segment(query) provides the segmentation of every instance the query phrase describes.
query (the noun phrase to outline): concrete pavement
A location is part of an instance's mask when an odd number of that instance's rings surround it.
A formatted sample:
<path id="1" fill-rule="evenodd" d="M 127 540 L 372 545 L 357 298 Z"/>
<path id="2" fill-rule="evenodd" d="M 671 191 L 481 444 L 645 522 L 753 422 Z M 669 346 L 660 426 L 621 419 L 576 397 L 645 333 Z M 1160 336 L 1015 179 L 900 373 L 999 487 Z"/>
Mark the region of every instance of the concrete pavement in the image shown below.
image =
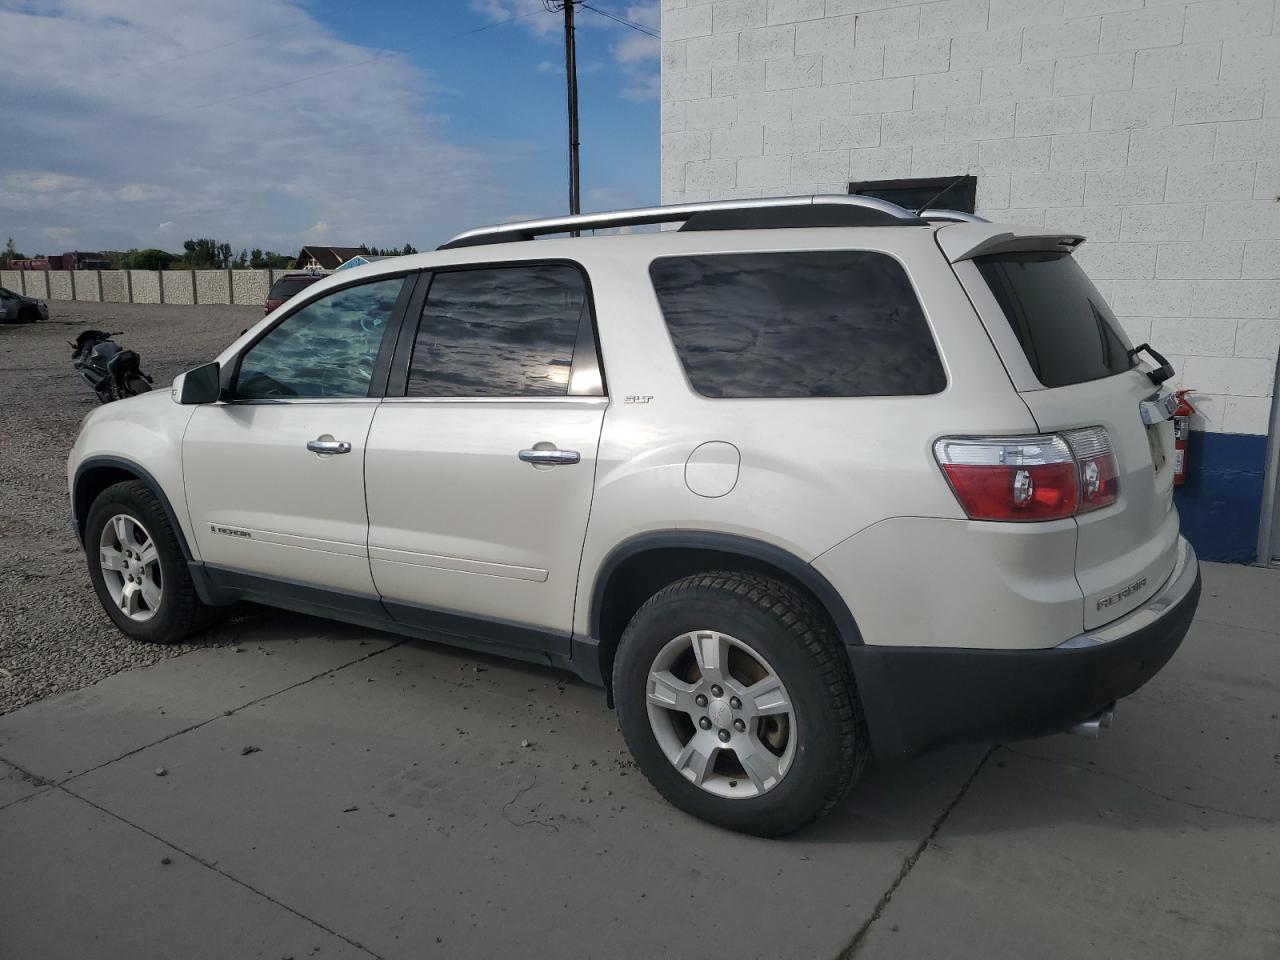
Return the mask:
<path id="1" fill-rule="evenodd" d="M 0 955 L 9 960 L 62 957 L 758 957 L 771 958 L 1280 957 L 1280 572 L 1207 565 L 1201 613 L 1179 655 L 1145 690 L 1119 705 L 1115 727 L 1099 742 L 1064 736 L 994 748 L 962 748 L 871 770 L 842 809 L 783 842 L 737 836 L 695 821 L 663 803 L 633 766 L 599 693 L 557 672 L 281 613 L 245 622 L 238 647 L 201 650 L 0 716 Z"/>

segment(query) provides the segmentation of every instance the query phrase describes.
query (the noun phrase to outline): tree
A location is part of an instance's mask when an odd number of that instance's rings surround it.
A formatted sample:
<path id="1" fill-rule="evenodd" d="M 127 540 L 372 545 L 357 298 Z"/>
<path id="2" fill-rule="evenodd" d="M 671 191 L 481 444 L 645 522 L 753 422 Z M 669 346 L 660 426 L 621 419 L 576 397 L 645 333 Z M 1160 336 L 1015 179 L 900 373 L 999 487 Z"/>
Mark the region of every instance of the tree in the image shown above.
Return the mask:
<path id="1" fill-rule="evenodd" d="M 409 255 L 418 253 L 417 249 L 410 244 L 411 243 L 406 243 L 401 251 L 401 255 Z"/>
<path id="2" fill-rule="evenodd" d="M 0 253 L 0 265 L 7 268 L 14 260 L 22 259 L 26 259 L 25 255 L 16 249 L 13 238 L 9 237 L 6 242 L 4 248 L 3 253 Z"/>
<path id="3" fill-rule="evenodd" d="M 250 252 L 249 261 L 250 268 L 258 269 L 265 268 L 269 263 L 260 248 L 255 248 Z"/>
<path id="4" fill-rule="evenodd" d="M 186 252 L 185 260 L 188 266 L 195 269 L 225 269 L 231 266 L 233 259 L 232 250 L 230 244 L 209 238 L 201 238 L 185 240 L 183 247 Z"/>
<path id="5" fill-rule="evenodd" d="M 128 269 L 149 270 L 162 270 L 166 268 L 177 258 L 169 252 L 155 248 L 131 251 L 124 259 L 124 264 Z"/>

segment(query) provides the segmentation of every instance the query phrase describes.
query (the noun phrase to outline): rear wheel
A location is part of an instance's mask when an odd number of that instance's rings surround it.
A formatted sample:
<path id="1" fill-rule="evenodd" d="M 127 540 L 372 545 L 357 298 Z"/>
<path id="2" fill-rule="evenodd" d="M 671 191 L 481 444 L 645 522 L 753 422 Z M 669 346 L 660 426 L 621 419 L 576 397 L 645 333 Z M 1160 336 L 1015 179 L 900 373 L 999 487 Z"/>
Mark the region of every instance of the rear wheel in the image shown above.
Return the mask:
<path id="1" fill-rule="evenodd" d="M 847 657 L 822 611 L 809 599 L 780 581 L 754 574 L 725 572 L 693 575 L 664 588 L 642 607 L 623 633 L 614 667 L 614 691 L 621 729 L 642 771 L 668 800 L 696 816 L 728 828 L 764 836 L 787 834 L 830 809 L 844 796 L 870 753 Z"/>
<path id="2" fill-rule="evenodd" d="M 178 643 L 209 624 L 209 610 L 197 597 L 178 539 L 158 498 L 144 482 L 131 480 L 108 487 L 93 503 L 85 525 L 84 540 L 91 581 L 106 612 L 121 631 L 136 640 L 160 643 Z"/>

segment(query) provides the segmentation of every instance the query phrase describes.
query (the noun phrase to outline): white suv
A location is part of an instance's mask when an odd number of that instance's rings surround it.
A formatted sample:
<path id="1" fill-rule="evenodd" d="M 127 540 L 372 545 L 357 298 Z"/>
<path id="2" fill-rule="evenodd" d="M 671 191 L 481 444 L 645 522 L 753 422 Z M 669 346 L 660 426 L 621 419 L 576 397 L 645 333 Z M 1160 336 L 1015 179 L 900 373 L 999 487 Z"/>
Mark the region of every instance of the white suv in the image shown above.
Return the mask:
<path id="1" fill-rule="evenodd" d="M 784 834 L 834 806 L 870 757 L 897 757 L 949 742 L 1037 736 L 1104 722 L 1113 703 L 1155 675 L 1181 642 L 1199 600 L 1199 568 L 1174 511 L 1168 365 L 1131 344 L 1071 254 L 1082 238 L 846 196 L 700 204 L 514 224 L 467 232 L 431 254 L 392 259 L 325 278 L 268 316 L 207 365 L 180 376 L 171 389 L 108 405 L 88 415 L 68 461 L 74 517 L 99 599 L 121 630 L 142 641 L 175 642 L 198 630 L 214 607 L 245 599 L 567 668 L 607 689 L 637 763 L 671 802 L 711 822 L 762 835 Z M 680 230 L 587 238 L 534 239 L 560 232 L 681 221 Z"/>

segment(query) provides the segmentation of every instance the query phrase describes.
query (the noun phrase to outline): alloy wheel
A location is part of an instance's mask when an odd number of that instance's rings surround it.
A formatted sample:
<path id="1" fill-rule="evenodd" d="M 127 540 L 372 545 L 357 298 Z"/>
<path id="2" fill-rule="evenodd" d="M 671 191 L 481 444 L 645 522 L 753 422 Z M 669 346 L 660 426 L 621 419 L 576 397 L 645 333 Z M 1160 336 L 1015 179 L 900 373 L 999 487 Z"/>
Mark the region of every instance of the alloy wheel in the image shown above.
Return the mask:
<path id="1" fill-rule="evenodd" d="M 108 593 L 120 611 L 134 621 L 143 622 L 151 619 L 159 609 L 163 595 L 162 577 L 157 548 L 154 540 L 139 520 L 127 514 L 116 514 L 104 525 L 100 538 L 99 551 L 101 574 Z"/>
<path id="2" fill-rule="evenodd" d="M 727 798 L 750 798 L 769 792 L 786 776 L 794 758 L 798 732 L 792 701 L 781 679 L 761 654 L 739 639 L 714 630 L 694 630 L 668 641 L 652 662 L 647 680 L 647 709 L 650 726 L 663 753 L 681 775 L 708 793 Z"/>

